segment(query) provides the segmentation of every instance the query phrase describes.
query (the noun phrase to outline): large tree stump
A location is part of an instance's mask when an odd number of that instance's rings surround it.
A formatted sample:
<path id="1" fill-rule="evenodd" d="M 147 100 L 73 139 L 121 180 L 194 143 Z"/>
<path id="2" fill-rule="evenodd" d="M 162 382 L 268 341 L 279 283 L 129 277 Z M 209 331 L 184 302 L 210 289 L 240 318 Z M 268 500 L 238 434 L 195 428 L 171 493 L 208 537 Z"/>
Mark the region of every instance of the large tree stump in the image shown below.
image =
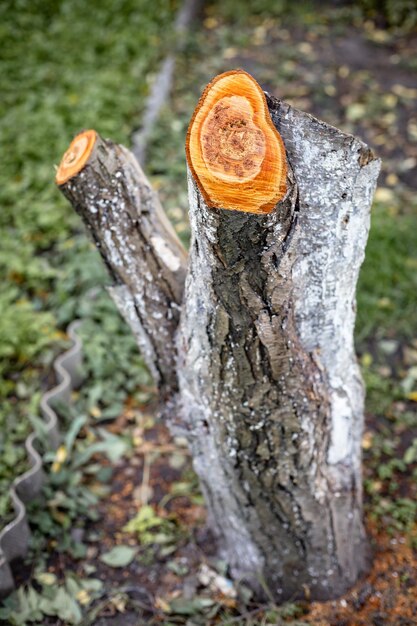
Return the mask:
<path id="1" fill-rule="evenodd" d="M 369 229 L 370 204 L 381 164 L 362 142 L 274 98 L 245 99 L 241 71 L 235 94 L 229 77 L 226 91 L 219 90 L 223 76 L 214 81 L 217 91 L 205 111 L 203 99 L 198 107 L 212 122 L 218 112 L 219 133 L 195 114 L 188 134 L 189 190 L 192 239 L 184 297 L 175 300 L 175 309 L 182 303 L 182 315 L 166 331 L 172 334 L 169 350 L 177 345 L 174 388 L 178 384 L 181 409 L 180 421 L 188 439 L 221 554 L 229 562 L 234 578 L 247 580 L 257 592 L 263 590 L 278 600 L 305 597 L 323 599 L 337 596 L 347 590 L 367 568 L 368 553 L 362 518 L 361 439 L 363 424 L 363 386 L 354 351 L 355 289 Z M 282 138 L 288 158 L 278 169 L 264 161 L 269 149 L 263 142 L 274 141 L 255 109 L 261 103 Z M 225 208 L 209 203 L 218 191 L 204 187 L 207 172 L 201 175 L 200 166 L 210 169 L 213 177 L 230 185 Z M 72 192 L 67 195 L 87 222 L 84 180 L 79 173 L 71 181 Z M 201 160 L 193 160 L 193 147 L 208 134 L 220 137 L 218 154 L 212 140 Z M 103 248 L 106 230 L 93 227 L 94 235 L 108 263 L 110 252 Z M 244 204 L 245 193 L 250 193 L 252 181 L 258 197 L 249 199 L 250 212 Z M 256 185 L 257 170 L 266 169 L 265 184 Z M 163 324 L 172 319 L 167 300 Z M 245 162 L 234 170 L 240 152 Z M 112 216 L 118 222 L 117 199 Z M 117 273 L 121 283 L 127 284 L 127 277 Z M 213 96 L 210 84 L 203 97 Z M 275 193 L 281 201 L 270 206 Z M 193 137 L 196 119 L 201 127 Z M 163 356 L 155 349 L 156 360 Z M 135 229 L 143 230 L 139 220 Z M 155 272 L 152 280 L 161 281 Z"/>

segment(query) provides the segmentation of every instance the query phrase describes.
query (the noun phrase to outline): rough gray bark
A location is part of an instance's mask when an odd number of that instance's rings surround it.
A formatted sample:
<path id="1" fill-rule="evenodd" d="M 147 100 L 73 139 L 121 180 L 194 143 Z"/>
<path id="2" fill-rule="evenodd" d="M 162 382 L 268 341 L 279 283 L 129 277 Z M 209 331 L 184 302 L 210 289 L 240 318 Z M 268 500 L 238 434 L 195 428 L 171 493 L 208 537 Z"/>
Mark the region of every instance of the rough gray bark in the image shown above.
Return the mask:
<path id="1" fill-rule="evenodd" d="M 134 333 L 147 364 L 160 391 L 162 401 L 169 404 L 177 392 L 176 358 L 174 335 L 178 324 L 186 271 L 186 253 L 173 228 L 166 216 L 157 197 L 132 154 L 123 147 L 97 137 L 93 151 L 85 167 L 60 188 L 87 225 L 115 283 L 108 291 Z"/>
<path id="2" fill-rule="evenodd" d="M 100 139 L 85 169 L 61 188 L 89 226 L 116 283 L 110 292 L 136 335 L 157 383 L 169 398 L 178 388 L 182 410 L 180 420 L 187 436 L 208 507 L 210 522 L 235 578 L 246 578 L 256 590 L 266 589 L 276 599 L 307 597 L 322 599 L 337 596 L 350 587 L 367 567 L 367 547 L 362 518 L 361 463 L 360 445 L 363 421 L 363 386 L 354 351 L 355 289 L 369 229 L 370 204 L 381 164 L 362 142 L 268 96 L 269 112 L 285 143 L 290 166 L 288 194 L 272 213 L 265 216 L 208 208 L 190 175 L 189 185 L 192 238 L 188 274 L 184 296 L 185 254 L 164 219 L 144 178 L 126 150 Z"/>
<path id="3" fill-rule="evenodd" d="M 347 590 L 367 568 L 368 553 L 362 519 L 361 440 L 363 417 L 363 386 L 354 351 L 355 289 L 369 229 L 370 206 L 380 166 L 364 143 L 270 97 L 268 103 L 273 121 L 283 137 L 292 171 L 288 196 L 271 214 L 264 216 L 208 208 L 189 174 L 189 189 L 192 242 L 178 341 L 180 391 L 194 462 L 209 509 L 210 522 L 235 578 L 245 578 L 256 588 L 268 587 L 270 595 L 278 599 L 309 597 L 321 599 L 337 596 Z"/>

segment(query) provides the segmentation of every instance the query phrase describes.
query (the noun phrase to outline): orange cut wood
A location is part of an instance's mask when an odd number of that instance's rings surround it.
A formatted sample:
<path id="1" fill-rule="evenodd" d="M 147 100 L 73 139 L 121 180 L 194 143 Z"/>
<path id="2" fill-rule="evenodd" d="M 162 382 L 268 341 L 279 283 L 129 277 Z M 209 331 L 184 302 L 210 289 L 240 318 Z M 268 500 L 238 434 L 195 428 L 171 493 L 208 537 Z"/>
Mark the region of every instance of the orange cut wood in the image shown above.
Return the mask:
<path id="1" fill-rule="evenodd" d="M 68 149 L 65 153 L 61 161 L 57 171 L 55 180 L 57 185 L 61 185 L 71 179 L 74 175 L 78 174 L 88 161 L 96 141 L 97 137 L 96 131 L 92 130 L 87 130 L 78 134 L 72 141 Z"/>
<path id="2" fill-rule="evenodd" d="M 234 70 L 219 75 L 210 82 L 204 91 L 195 110 L 188 129 L 186 143 L 187 162 L 202 194 L 208 206 L 255 213 L 269 213 L 284 196 L 287 188 L 287 167 L 285 149 L 282 139 L 272 122 L 264 93 L 255 79 L 243 70 Z"/>

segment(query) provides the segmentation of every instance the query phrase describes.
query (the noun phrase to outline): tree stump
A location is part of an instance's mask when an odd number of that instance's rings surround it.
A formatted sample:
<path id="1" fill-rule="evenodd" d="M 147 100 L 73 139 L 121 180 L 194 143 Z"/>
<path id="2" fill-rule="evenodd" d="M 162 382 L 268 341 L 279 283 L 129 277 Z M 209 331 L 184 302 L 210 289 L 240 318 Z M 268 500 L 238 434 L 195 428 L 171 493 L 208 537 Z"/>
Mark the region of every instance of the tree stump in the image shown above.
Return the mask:
<path id="1" fill-rule="evenodd" d="M 175 332 L 178 325 L 185 279 L 187 254 L 165 214 L 155 193 L 146 178 L 132 153 L 125 148 L 103 139 L 94 131 L 84 131 L 76 136 L 65 154 L 57 171 L 56 182 L 60 189 L 83 219 L 115 283 L 108 290 L 117 307 L 131 328 L 147 365 L 158 387 L 163 411 L 168 415 L 175 413 L 173 406 L 177 391 Z"/>
<path id="2" fill-rule="evenodd" d="M 113 275 L 134 297 L 135 325 L 153 347 L 148 361 L 165 396 L 167 372 L 170 395 L 179 399 L 176 418 L 187 438 L 209 511 L 209 522 L 234 578 L 247 581 L 257 592 L 279 600 L 301 598 L 326 599 L 340 595 L 353 585 L 368 566 L 368 552 L 362 517 L 361 438 L 363 426 L 363 385 L 354 350 L 355 290 L 369 229 L 370 206 L 381 164 L 364 143 L 262 92 L 252 78 L 242 71 L 218 76 L 207 88 L 191 122 L 187 142 L 190 217 L 192 236 L 185 290 L 182 296 L 185 263 L 177 241 L 171 252 L 181 262 L 169 279 L 181 276 L 174 297 L 157 271 L 151 271 L 149 280 L 157 291 L 163 340 L 147 326 L 149 321 L 144 311 L 153 311 L 148 290 L 141 286 L 157 252 L 149 229 L 156 227 L 137 209 L 143 174 L 134 182 L 129 173 L 132 164 L 126 150 L 112 145 L 111 150 L 127 158 L 113 170 L 108 165 L 109 153 L 102 152 L 99 160 L 91 159 L 61 187 L 87 223 Z M 118 224 L 125 222 L 126 196 L 112 193 L 128 181 L 139 219 L 120 233 Z M 131 231 L 139 238 L 144 231 L 149 249 L 139 268 L 138 247 L 127 252 Z M 97 194 L 111 203 L 111 221 L 119 234 L 109 247 L 108 204 L 97 202 Z M 91 173 L 100 161 L 100 174 L 91 185 Z M 159 236 L 172 244 L 172 235 L 159 230 Z"/>

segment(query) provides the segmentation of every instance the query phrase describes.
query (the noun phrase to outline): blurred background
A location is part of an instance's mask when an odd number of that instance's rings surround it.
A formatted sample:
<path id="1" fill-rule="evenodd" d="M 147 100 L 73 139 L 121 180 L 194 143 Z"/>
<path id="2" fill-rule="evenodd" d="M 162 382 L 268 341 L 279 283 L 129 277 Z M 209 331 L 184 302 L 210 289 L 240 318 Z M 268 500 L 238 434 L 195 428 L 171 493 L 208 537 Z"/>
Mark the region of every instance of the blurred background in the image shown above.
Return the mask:
<path id="1" fill-rule="evenodd" d="M 142 456 L 135 462 L 135 450 L 155 427 L 146 404 L 152 401 L 152 384 L 129 333 L 103 288 L 108 281 L 104 267 L 75 213 L 54 186 L 54 168 L 76 132 L 93 127 L 103 136 L 130 147 L 133 132 L 140 127 L 147 96 L 166 54 L 180 46 L 171 93 L 149 138 L 145 169 L 185 244 L 188 239 L 184 141 L 188 122 L 204 86 L 215 74 L 238 67 L 249 71 L 268 92 L 364 140 L 384 160 L 373 209 L 372 228 L 358 291 L 357 348 L 367 386 L 367 425 L 364 440 L 367 509 L 370 518 L 416 542 L 417 378 L 417 1 L 413 0 L 300 1 L 280 0 L 207 0 L 180 43 L 173 26 L 181 0 L 2 0 L 0 7 L 0 274 L 0 528 L 14 517 L 7 490 L 15 476 L 28 468 L 23 442 L 32 428 L 40 428 L 38 406 L 41 393 L 52 384 L 51 363 L 68 344 L 65 332 L 68 322 L 81 317 L 87 382 L 74 397 L 75 407 L 61 417 L 64 434 L 77 415 L 85 418 L 71 445 L 57 458 L 51 452 L 44 457 L 48 473 L 43 502 L 31 505 L 30 518 L 35 535 L 31 565 L 22 565 L 17 574 L 40 594 L 49 581 L 42 575 L 53 570 L 51 586 L 66 581 L 67 561 L 59 570 L 54 552 L 70 553 L 70 559 L 84 559 L 90 547 L 84 529 L 100 517 L 99 499 L 110 497 L 107 485 L 113 470 L 108 459 L 136 467 L 131 490 L 145 470 Z M 176 481 L 188 485 L 189 506 L 202 506 L 188 465 L 177 459 L 170 468 Z M 115 440 L 102 447 L 104 458 L 100 467 L 88 446 L 106 440 L 102 431 L 109 423 Z M 88 610 L 95 596 L 89 589 L 83 606 L 80 586 L 72 593 L 66 582 L 65 592 L 82 613 Z M 134 496 L 142 503 L 153 503 L 163 496 L 151 482 L 146 485 L 150 492 Z M 44 617 L 38 623 L 81 623 L 74 618 Z M 15 609 L 1 609 L 10 623 L 19 623 Z M 75 539 L 68 529 L 74 526 L 83 530 Z M 107 532 L 113 538 L 126 519 Z"/>

